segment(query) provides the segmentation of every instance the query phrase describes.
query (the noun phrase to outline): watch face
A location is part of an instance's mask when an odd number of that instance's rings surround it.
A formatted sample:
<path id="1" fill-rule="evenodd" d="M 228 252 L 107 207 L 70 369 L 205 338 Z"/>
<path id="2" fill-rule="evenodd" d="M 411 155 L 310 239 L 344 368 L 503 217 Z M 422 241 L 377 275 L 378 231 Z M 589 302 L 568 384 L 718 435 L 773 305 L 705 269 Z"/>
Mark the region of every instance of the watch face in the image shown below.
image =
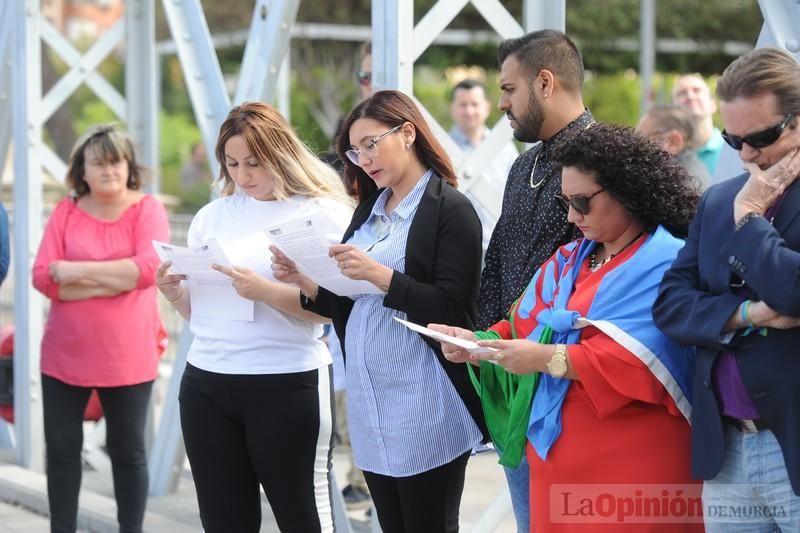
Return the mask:
<path id="1" fill-rule="evenodd" d="M 567 368 L 566 361 L 559 359 L 555 359 L 550 361 L 547 365 L 549 371 L 552 376 L 557 377 L 562 377 L 566 374 Z"/>

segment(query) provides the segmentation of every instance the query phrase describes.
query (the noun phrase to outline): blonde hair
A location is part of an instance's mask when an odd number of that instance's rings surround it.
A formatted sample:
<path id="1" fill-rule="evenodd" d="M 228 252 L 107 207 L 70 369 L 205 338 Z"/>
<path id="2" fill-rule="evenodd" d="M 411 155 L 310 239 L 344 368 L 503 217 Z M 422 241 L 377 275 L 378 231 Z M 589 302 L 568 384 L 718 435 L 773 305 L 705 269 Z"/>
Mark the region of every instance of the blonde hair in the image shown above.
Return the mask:
<path id="1" fill-rule="evenodd" d="M 352 206 L 352 201 L 345 191 L 344 185 L 338 174 L 328 165 L 315 156 L 299 138 L 292 128 L 274 107 L 260 102 L 245 102 L 232 109 L 221 126 L 214 154 L 220 164 L 220 180 L 224 180 L 222 195 L 234 194 L 235 184 L 228 172 L 225 162 L 225 145 L 230 138 L 241 135 L 255 158 L 266 168 L 273 178 L 273 189 L 276 200 L 282 200 L 292 195 L 299 195 L 313 197 L 330 197 Z"/>
<path id="2" fill-rule="evenodd" d="M 123 160 L 127 162 L 129 173 L 127 184 L 127 189 L 136 190 L 141 189 L 143 170 L 136 161 L 133 143 L 129 136 L 114 123 L 92 126 L 79 138 L 73 147 L 70 156 L 65 181 L 67 186 L 78 198 L 91 193 L 90 189 L 84 178 L 86 163 L 85 153 L 87 149 L 94 148 L 102 161 L 115 163 Z"/>

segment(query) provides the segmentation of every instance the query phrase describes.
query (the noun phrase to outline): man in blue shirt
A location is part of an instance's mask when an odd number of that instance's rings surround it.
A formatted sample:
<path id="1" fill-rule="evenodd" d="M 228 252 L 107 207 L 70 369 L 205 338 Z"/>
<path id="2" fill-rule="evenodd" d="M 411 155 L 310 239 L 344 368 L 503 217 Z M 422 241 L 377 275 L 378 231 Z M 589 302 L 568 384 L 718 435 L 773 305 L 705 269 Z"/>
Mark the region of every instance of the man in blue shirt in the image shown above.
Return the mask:
<path id="1" fill-rule="evenodd" d="M 673 103 L 688 110 L 696 119 L 695 125 L 697 142 L 699 146 L 696 150 L 697 157 L 708 167 L 709 174 L 713 177 L 724 142 L 719 129 L 713 126 L 713 115 L 717 109 L 716 102 L 712 97 L 708 86 L 700 74 L 687 74 L 678 77 L 674 83 L 672 95 Z"/>

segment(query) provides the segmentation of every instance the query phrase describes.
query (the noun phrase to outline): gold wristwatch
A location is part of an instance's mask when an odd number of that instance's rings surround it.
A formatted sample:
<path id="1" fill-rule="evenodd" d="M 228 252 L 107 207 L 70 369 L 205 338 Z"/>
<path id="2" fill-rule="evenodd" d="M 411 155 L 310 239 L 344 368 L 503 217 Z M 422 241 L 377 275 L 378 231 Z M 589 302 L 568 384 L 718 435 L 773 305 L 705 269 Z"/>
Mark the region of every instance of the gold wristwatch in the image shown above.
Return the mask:
<path id="1" fill-rule="evenodd" d="M 556 344 L 553 355 L 550 360 L 546 365 L 549 374 L 557 378 L 563 378 L 567 371 L 567 363 L 566 359 L 567 353 L 567 347 L 563 344 Z"/>

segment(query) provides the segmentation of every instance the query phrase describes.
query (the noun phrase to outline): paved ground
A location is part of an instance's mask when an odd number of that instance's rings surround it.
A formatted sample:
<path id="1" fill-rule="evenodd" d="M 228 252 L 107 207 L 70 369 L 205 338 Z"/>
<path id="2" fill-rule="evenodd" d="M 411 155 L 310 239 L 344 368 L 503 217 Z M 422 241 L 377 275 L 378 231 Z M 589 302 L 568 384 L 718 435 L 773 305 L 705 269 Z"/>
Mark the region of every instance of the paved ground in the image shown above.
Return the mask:
<path id="1" fill-rule="evenodd" d="M 466 483 L 461 510 L 461 529 L 466 532 L 475 531 L 474 527 L 487 507 L 491 504 L 504 486 L 504 476 L 492 453 L 486 453 L 472 458 L 468 466 Z M 148 503 L 148 516 L 145 522 L 145 530 L 149 533 L 177 533 L 175 525 L 180 524 L 180 531 L 201 531 L 191 476 L 189 470 L 184 470 L 179 483 L 178 491 L 165 497 L 151 497 Z M 91 519 L 92 531 L 114 531 L 109 517 L 113 518 L 113 496 L 110 471 L 85 471 L 82 487 L 87 491 L 81 497 L 82 508 L 96 515 Z M 49 530 L 47 518 L 32 511 L 3 501 L 20 501 L 20 498 L 13 497 L 14 490 L 0 490 L 0 533 L 45 533 Z M 35 477 L 24 472 L 17 476 L 16 482 L 25 494 L 21 501 L 28 502 L 36 500 L 47 502 L 43 489 L 43 477 Z M 371 531 L 369 519 L 364 510 L 349 512 L 353 533 L 366 533 Z M 345 455 L 338 453 L 333 456 L 337 478 L 342 482 L 348 463 Z M 279 532 L 265 501 L 262 532 Z M 501 533 L 511 533 L 515 531 L 512 519 L 509 515 L 494 531 Z M 0 483 L 7 487 L 10 482 L 0 478 Z M 482 528 L 482 533 L 493 530 Z M 37 507 L 28 503 L 26 507 Z M 96 517 L 103 514 L 102 520 Z"/>

